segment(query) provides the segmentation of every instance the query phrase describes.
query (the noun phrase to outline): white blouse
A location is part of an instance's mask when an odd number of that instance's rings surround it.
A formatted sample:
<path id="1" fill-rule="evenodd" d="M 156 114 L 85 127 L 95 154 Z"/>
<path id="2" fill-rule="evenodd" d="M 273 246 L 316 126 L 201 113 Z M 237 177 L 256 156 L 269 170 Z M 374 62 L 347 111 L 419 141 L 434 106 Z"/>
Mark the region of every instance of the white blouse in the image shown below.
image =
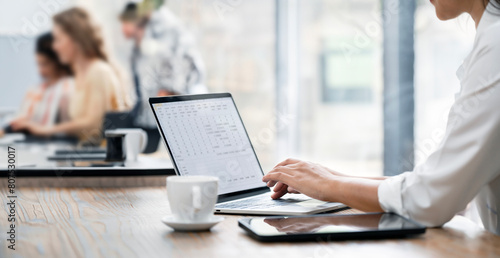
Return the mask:
<path id="1" fill-rule="evenodd" d="M 439 226 L 450 220 L 458 212 L 464 210 L 469 202 L 475 199 L 484 227 L 494 233 L 500 235 L 500 165 L 500 12 L 489 4 L 478 25 L 473 50 L 465 60 L 457 73 L 461 83 L 461 89 L 450 111 L 445 136 L 435 152 L 422 164 L 415 167 L 413 172 L 409 172 L 384 180 L 378 188 L 379 203 L 385 211 L 398 213 L 428 226 Z"/>

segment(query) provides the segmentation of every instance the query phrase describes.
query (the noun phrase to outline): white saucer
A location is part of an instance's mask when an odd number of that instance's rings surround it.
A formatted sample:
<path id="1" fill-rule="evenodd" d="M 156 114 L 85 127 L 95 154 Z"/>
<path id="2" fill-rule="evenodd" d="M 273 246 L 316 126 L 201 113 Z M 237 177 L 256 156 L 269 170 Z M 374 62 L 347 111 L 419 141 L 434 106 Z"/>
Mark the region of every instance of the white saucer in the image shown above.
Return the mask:
<path id="1" fill-rule="evenodd" d="M 224 220 L 224 217 L 217 216 L 213 216 L 212 218 L 207 221 L 203 222 L 198 222 L 194 223 L 190 222 L 180 222 L 176 220 L 173 216 L 167 216 L 162 218 L 163 223 L 177 231 L 206 231 L 208 230 L 218 223 Z"/>

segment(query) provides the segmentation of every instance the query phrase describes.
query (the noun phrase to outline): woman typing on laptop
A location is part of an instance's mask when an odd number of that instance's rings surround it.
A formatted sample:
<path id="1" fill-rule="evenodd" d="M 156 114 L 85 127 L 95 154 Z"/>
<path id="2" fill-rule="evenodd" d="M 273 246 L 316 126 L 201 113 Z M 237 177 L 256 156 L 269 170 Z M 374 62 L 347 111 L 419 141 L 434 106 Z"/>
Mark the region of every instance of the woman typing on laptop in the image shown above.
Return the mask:
<path id="1" fill-rule="evenodd" d="M 362 178 L 345 175 L 320 165 L 293 159 L 289 159 L 280 163 L 262 179 L 274 188 L 273 199 L 279 198 L 287 193 L 302 193 L 321 200 L 344 203 L 350 207 L 366 211 L 379 211 L 394 212 L 410 218 L 428 226 L 439 226 L 450 220 L 456 213 L 465 209 L 468 203 L 475 198 L 484 227 L 493 233 L 500 234 L 500 160 L 497 155 L 500 144 L 500 115 L 497 108 L 500 101 L 500 67 L 497 63 L 500 59 L 500 0 L 430 0 L 436 8 L 437 16 L 443 20 L 452 19 L 465 12 L 470 14 L 475 23 L 477 31 L 474 47 L 457 74 L 461 82 L 461 91 L 457 96 L 448 118 L 446 133 L 440 146 L 423 164 L 416 166 L 413 171 L 389 178 Z"/>

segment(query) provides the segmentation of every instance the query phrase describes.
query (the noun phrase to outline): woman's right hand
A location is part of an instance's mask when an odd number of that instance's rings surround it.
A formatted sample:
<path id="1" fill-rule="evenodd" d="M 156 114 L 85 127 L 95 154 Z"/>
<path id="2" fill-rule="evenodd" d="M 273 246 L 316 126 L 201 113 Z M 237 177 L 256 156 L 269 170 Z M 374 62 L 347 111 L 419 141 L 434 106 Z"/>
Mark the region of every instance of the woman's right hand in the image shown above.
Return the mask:
<path id="1" fill-rule="evenodd" d="M 266 183 L 268 187 L 274 187 L 273 190 L 275 192 L 272 197 L 279 198 L 288 193 L 297 194 L 301 193 L 299 192 L 293 188 L 281 182 L 271 181 L 270 181 Z M 349 176 L 328 168 L 319 164 L 308 162 L 309 163 L 313 164 L 318 167 L 319 167 L 328 171 L 332 174 L 336 176 L 348 177 Z M 280 166 L 284 166 L 297 163 L 301 161 L 296 159 L 290 158 L 287 159 L 277 164 L 273 169 Z"/>
<path id="2" fill-rule="evenodd" d="M 271 197 L 274 199 L 278 199 L 288 193 L 302 193 L 314 198 L 320 199 L 324 198 L 321 193 L 320 186 L 316 187 L 312 185 L 317 183 L 322 184 L 331 179 L 337 177 L 345 177 L 346 175 L 337 172 L 315 163 L 298 160 L 290 158 L 276 165 L 263 179 L 267 184 L 268 187 L 273 187 L 274 192 Z M 294 179 L 289 182 L 283 182 L 283 180 L 273 180 L 275 176 L 274 173 L 285 173 L 286 170 Z M 305 192 L 300 191 L 301 187 Z M 318 180 L 320 182 L 311 182 Z"/>
<path id="3" fill-rule="evenodd" d="M 273 187 L 274 185 L 273 191 L 275 192 L 271 195 L 273 199 L 277 199 L 283 196 L 288 193 L 296 194 L 300 194 L 300 192 L 299 192 L 293 188 L 281 182 L 271 181 L 270 181 L 266 184 L 270 187 Z"/>

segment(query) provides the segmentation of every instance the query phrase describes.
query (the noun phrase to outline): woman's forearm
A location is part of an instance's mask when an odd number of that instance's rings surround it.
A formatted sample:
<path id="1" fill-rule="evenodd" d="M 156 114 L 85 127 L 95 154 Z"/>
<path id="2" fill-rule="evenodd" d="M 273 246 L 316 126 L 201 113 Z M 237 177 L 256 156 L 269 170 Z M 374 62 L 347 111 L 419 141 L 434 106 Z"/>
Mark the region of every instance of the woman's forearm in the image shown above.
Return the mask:
<path id="1" fill-rule="evenodd" d="M 372 177 L 354 176 L 338 172 L 329 168 L 325 167 L 323 167 L 332 173 L 333 175 L 345 177 L 354 178 L 361 178 L 375 180 L 384 180 L 388 178 L 388 177 L 383 176 L 379 177 Z"/>
<path id="2" fill-rule="evenodd" d="M 384 180 L 388 178 L 389 177 L 384 176 L 380 177 L 370 177 L 358 176 L 346 175 L 343 177 L 354 178 L 364 179 L 371 180 Z"/>
<path id="3" fill-rule="evenodd" d="M 275 199 L 279 198 L 290 191 L 293 192 L 299 192 L 316 199 L 326 201 L 343 203 L 353 208 L 365 211 L 383 211 L 379 204 L 378 195 L 378 187 L 383 182 L 383 178 L 373 179 L 360 178 L 347 176 L 329 169 L 323 166 L 314 163 L 301 161 L 294 159 L 287 159 L 276 166 L 267 174 L 263 177 L 263 181 L 267 183 L 270 187 L 275 186 L 276 182 L 280 183 L 273 189 L 274 193 L 271 197 Z"/>
<path id="4" fill-rule="evenodd" d="M 350 177 L 336 177 L 330 184 L 331 199 L 336 202 L 340 202 L 345 204 L 352 208 L 353 208 L 368 212 L 381 212 L 383 211 L 379 204 L 378 195 L 378 187 L 382 181 L 381 180 Z"/>
<path id="5" fill-rule="evenodd" d="M 83 129 L 81 125 L 82 124 L 77 121 L 70 121 L 62 123 L 52 126 L 52 128 L 50 130 L 51 134 L 65 133 L 68 134 L 76 134 L 79 130 Z"/>
<path id="6" fill-rule="evenodd" d="M 74 134 L 79 134 L 83 131 L 88 130 L 95 128 L 94 125 L 95 121 L 94 123 L 91 119 L 79 118 L 81 119 L 76 119 L 66 122 L 55 125 L 50 129 L 52 135 L 53 134 L 62 133 L 76 135 Z M 101 120 L 97 120 L 97 123 L 99 121 Z"/>

